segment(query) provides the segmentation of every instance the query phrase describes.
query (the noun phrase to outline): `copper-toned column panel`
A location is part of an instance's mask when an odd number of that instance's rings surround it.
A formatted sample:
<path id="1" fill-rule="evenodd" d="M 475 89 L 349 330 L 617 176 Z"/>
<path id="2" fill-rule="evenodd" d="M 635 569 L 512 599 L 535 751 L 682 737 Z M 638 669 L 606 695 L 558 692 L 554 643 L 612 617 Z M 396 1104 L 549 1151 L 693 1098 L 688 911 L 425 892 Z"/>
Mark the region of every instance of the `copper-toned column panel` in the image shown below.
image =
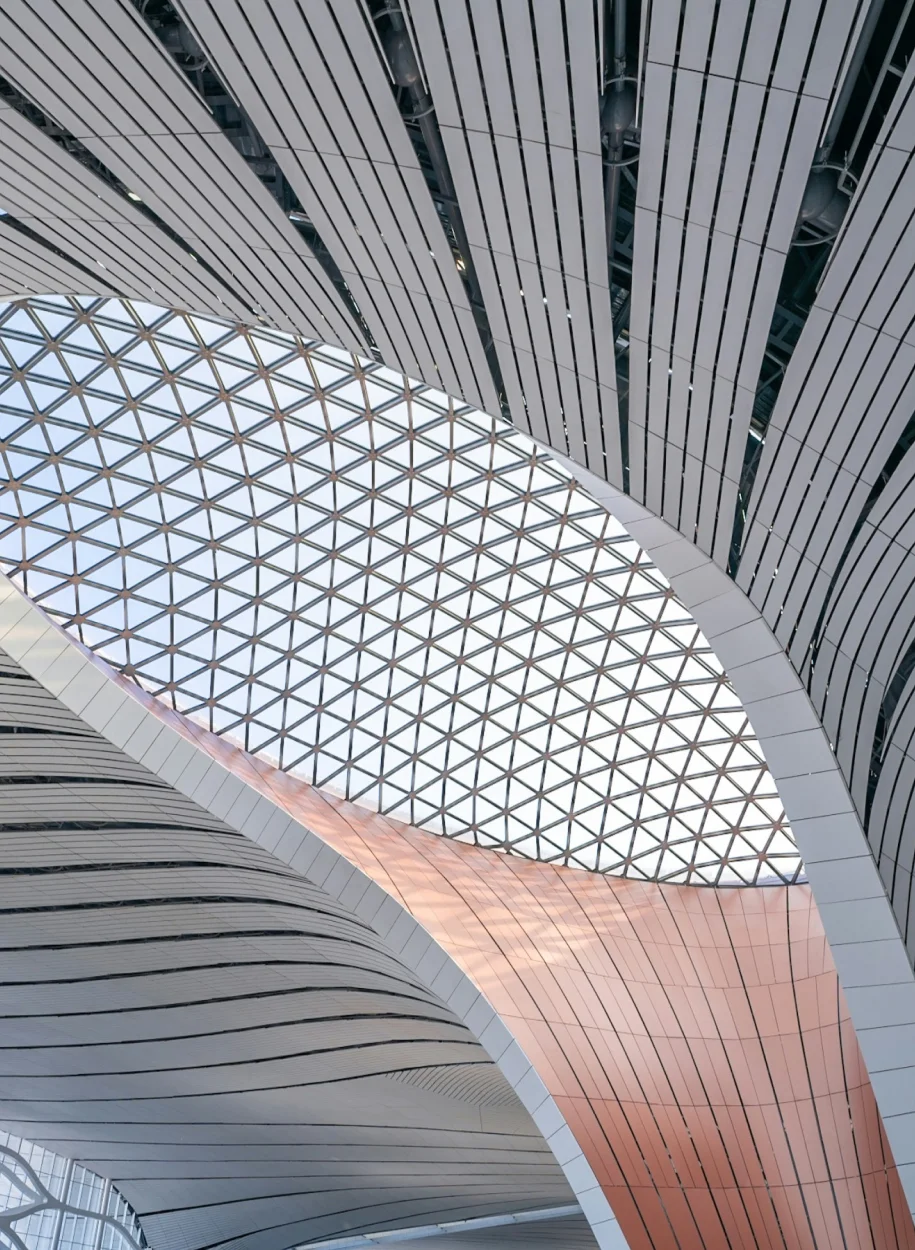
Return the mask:
<path id="1" fill-rule="evenodd" d="M 417 917 L 473 978 L 523 1046 L 573 1129 L 633 1247 L 890 1247 L 915 1244 L 911 1222 L 812 896 L 807 886 L 719 891 L 636 883 L 498 856 L 411 830 L 386 829 L 370 817 L 357 832 L 321 831 L 375 876 L 385 875 Z"/>
<path id="2" fill-rule="evenodd" d="M 295 781 L 140 695 L 155 712 L 314 832 L 402 903 L 477 985 L 521 1044 L 566 1118 L 609 1200 L 632 1250 L 767 1250 L 882 1250 L 915 1246 L 915 1232 L 811 891 L 805 886 L 716 889 L 642 883 L 504 856 L 398 824 Z"/>

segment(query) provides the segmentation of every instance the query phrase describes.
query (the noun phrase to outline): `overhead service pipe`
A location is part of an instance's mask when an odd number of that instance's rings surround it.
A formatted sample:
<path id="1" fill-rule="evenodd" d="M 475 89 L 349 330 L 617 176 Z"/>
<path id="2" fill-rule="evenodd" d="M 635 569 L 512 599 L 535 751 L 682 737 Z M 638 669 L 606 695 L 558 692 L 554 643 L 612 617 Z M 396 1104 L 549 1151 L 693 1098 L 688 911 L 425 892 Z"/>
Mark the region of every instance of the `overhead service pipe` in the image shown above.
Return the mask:
<path id="1" fill-rule="evenodd" d="M 606 150 L 604 177 L 606 242 L 608 257 L 608 271 L 611 284 L 615 249 L 616 223 L 621 185 L 625 133 L 631 126 L 635 117 L 635 91 L 633 85 L 625 80 L 626 70 L 626 0 L 614 0 L 613 45 L 613 76 L 605 88 L 601 109 L 601 131 Z"/>
<path id="2" fill-rule="evenodd" d="M 451 226 L 464 268 L 464 277 L 471 289 L 473 305 L 482 311 L 482 300 L 471 255 L 469 242 L 457 203 L 457 197 L 442 139 L 435 119 L 433 101 L 424 86 L 415 51 L 402 14 L 399 9 L 391 6 L 384 10 L 390 24 L 382 39 L 383 44 L 395 84 L 408 92 L 414 120 L 418 123 L 439 191 Z"/>
<path id="3" fill-rule="evenodd" d="M 871 42 L 884 6 L 884 0 L 872 0 L 861 24 L 859 37 L 850 61 L 830 118 L 818 151 L 818 161 L 824 161 L 828 159 L 839 132 Z"/>
<path id="4" fill-rule="evenodd" d="M 433 101 L 424 84 L 417 57 L 403 14 L 397 4 L 391 3 L 376 14 L 376 19 L 383 16 L 388 19 L 381 41 L 395 85 L 405 91 L 412 111 L 410 119 L 417 123 L 434 176 L 439 198 L 443 205 L 459 256 L 457 267 L 462 277 L 490 371 L 502 409 L 502 415 L 510 419 L 505 388 L 476 270 L 437 120 Z"/>

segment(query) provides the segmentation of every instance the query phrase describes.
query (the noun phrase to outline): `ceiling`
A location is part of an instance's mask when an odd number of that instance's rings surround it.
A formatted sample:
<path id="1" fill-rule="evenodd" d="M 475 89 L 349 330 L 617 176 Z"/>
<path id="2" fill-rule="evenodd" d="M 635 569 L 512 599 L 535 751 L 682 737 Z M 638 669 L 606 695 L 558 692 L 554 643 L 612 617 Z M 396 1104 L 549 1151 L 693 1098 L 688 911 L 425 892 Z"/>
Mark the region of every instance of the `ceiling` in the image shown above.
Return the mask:
<path id="1" fill-rule="evenodd" d="M 747 706 L 793 691 L 810 723 L 774 712 L 759 736 L 781 746 L 769 753 L 833 943 L 904 1183 L 915 1194 L 908 1032 L 915 1024 L 910 968 L 915 955 L 915 683 L 915 580 L 911 520 L 915 506 L 915 275 L 910 258 L 915 192 L 915 5 L 874 0 L 631 0 L 617 4 L 410 0 L 194 0 L 0 0 L 0 295 L 9 300 L 53 298 L 47 314 L 71 317 L 62 297 L 181 309 L 202 322 L 303 337 L 314 361 L 348 372 L 356 355 L 364 426 L 368 387 L 411 385 L 410 411 L 487 441 L 475 411 L 508 421 L 493 445 L 522 460 L 523 437 L 567 457 L 664 522 L 699 560 L 706 580 L 724 579 L 754 621 L 742 638 Z M 696 833 L 665 847 L 645 829 L 664 786 L 675 785 L 679 822 L 702 793 L 698 772 L 654 790 L 652 748 L 644 744 L 645 776 L 616 756 L 638 807 L 596 830 L 558 817 L 533 847 L 520 780 L 499 760 L 502 826 L 478 792 L 454 832 L 589 867 L 720 882 L 751 870 L 700 839 L 706 867 L 683 855 Z M 415 672 L 407 723 L 357 741 L 352 685 L 372 661 L 344 618 L 372 602 L 391 637 L 390 600 L 330 596 L 316 583 L 317 629 L 341 631 L 351 704 L 326 753 L 316 740 L 290 744 L 305 775 L 367 800 L 364 779 L 339 772 L 351 754 L 404 778 L 401 755 L 418 757 L 417 699 L 435 734 L 440 779 L 374 795 L 375 804 L 441 828 L 451 781 L 466 795 L 471 770 L 426 701 L 455 694 L 436 670 Z M 172 601 L 159 593 L 137 641 L 108 607 L 89 644 L 123 649 L 118 662 L 157 665 L 142 680 L 208 717 L 216 681 L 236 682 L 230 733 L 277 757 L 303 725 L 332 722 L 318 695 L 294 726 L 276 715 L 276 685 L 254 706 L 237 693 L 266 668 L 179 653 L 205 613 L 178 640 L 155 620 Z M 87 527 L 119 524 L 107 484 L 76 518 L 48 528 L 61 554 L 57 567 L 28 571 L 33 595 L 63 594 L 63 619 L 77 616 L 73 576 L 93 613 L 125 588 L 113 538 L 95 558 L 103 578 L 71 558 Z M 600 580 L 623 578 L 627 613 L 664 598 L 664 582 L 615 530 L 601 557 Z M 569 480 L 538 450 L 545 530 L 577 537 L 555 562 L 567 574 L 578 538 L 594 547 L 595 514 L 561 511 Z M 77 419 L 65 437 L 98 444 L 66 364 L 51 350 L 59 371 L 8 415 L 27 424 L 71 390 Z M 54 448 L 36 428 L 21 457 L 46 465 L 45 509 L 69 507 Z M 592 781 L 546 756 L 533 793 L 587 797 Z M 545 668 L 528 616 L 505 682 L 517 704 L 521 665 Z M 218 352 L 187 391 L 216 393 L 211 412 L 245 407 L 219 380 Z M 323 399 L 347 412 L 340 425 L 307 426 L 316 441 L 334 433 L 364 467 L 371 442 L 353 444 L 346 399 Z M 148 560 L 170 584 L 189 576 L 176 540 L 166 561 L 150 542 Z M 157 499 L 143 525 L 169 525 L 151 466 L 132 485 Z M 136 461 L 157 457 L 160 430 L 126 437 Z M 799 743 L 805 733 L 842 773 L 833 786 Z M 227 465 L 217 473 L 249 493 L 262 466 Z M 423 650 L 434 664 L 453 660 L 459 627 Z M 429 443 L 400 425 L 398 470 Z M 100 372 L 118 373 L 121 343 L 97 340 Z M 599 723 L 620 668 L 603 675 L 589 727 Z M 102 457 L 73 469 L 76 490 L 110 469 Z M 492 766 L 491 740 L 481 730 L 460 746 Z M 684 604 L 692 565 L 667 569 Z M 125 408 L 138 397 L 114 382 L 105 401 Z M 471 708 L 468 724 L 492 724 L 493 701 Z M 538 703 L 551 743 L 567 731 Z M 355 469 L 346 481 L 363 503 L 370 489 Z M 693 664 L 716 680 L 714 660 L 700 649 Z M 321 388 L 307 365 L 292 391 Z M 426 549 L 429 565 L 444 564 L 440 535 Z M 255 590 L 236 619 L 264 613 Z M 650 703 L 643 688 L 625 697 L 631 713 Z M 502 671 L 480 672 L 486 689 L 502 690 Z M 467 445 L 459 446 L 447 472 L 464 473 Z M 17 537 L 8 568 L 31 558 Z M 260 557 L 252 544 L 236 554 L 247 569 Z M 638 672 L 655 675 L 661 657 L 648 654 Z M 146 342 L 162 371 L 161 333 Z M 562 606 L 568 632 L 582 598 Z M 431 401 L 453 396 L 453 420 Z M 415 609 L 432 621 L 431 591 Z M 567 684 L 553 667 L 543 689 Z M 706 748 L 687 745 L 691 769 Z M 170 464 L 203 458 L 174 450 Z M 216 438 L 239 433 L 227 417 Z"/>

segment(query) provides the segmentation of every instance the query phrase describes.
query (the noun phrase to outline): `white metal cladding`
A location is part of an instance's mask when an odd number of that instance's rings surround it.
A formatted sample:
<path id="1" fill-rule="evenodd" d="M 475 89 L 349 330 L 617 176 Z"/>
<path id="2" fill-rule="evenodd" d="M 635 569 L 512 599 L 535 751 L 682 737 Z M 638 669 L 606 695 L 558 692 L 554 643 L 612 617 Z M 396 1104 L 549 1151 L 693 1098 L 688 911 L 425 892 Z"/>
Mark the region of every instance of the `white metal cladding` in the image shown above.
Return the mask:
<path id="1" fill-rule="evenodd" d="M 514 6 L 504 14 L 495 4 L 436 6 L 432 0 L 412 0 L 409 9 L 420 55 L 433 90 L 437 117 L 455 183 L 514 422 L 534 437 L 556 447 L 598 473 L 619 480 L 621 469 L 616 383 L 604 219 L 603 162 L 599 130 L 598 31 L 591 4 Z"/>
<path id="2" fill-rule="evenodd" d="M 768 430 L 738 579 L 769 622 L 807 684 L 849 783 L 911 956 L 915 956 L 912 904 L 913 841 L 910 810 L 915 786 L 912 731 L 913 611 L 915 576 L 911 522 L 915 472 L 911 448 L 915 405 L 915 349 L 912 345 L 915 294 L 909 225 L 915 200 L 915 155 L 912 142 L 915 72 L 910 66 L 863 178 L 849 218 L 792 361 Z"/>
<path id="3" fill-rule="evenodd" d="M 725 885 L 796 879 L 801 867 L 775 787 L 742 708 L 704 637 L 631 537 L 519 432 L 376 365 L 264 331 L 248 332 L 140 304 L 60 300 L 9 306 L 0 314 L 0 445 L 8 481 L 0 492 L 0 559 L 32 598 L 120 669 L 179 708 L 310 782 L 440 833 L 532 857 L 643 878 Z"/>
<path id="4" fill-rule="evenodd" d="M 419 377 L 476 406 L 498 412 L 498 400 L 473 315 L 453 255 L 398 109 L 358 0 L 316 0 L 305 7 L 279 0 L 207 0 L 182 7 L 193 30 L 255 123 L 338 264 L 362 312 L 375 329 L 384 362 L 410 376 Z"/>
<path id="5" fill-rule="evenodd" d="M 855 16 L 865 6 L 844 0 L 783 0 L 753 5 L 744 0 L 719 6 L 653 0 L 647 45 L 630 332 L 630 461 L 632 494 L 691 538 L 723 566 L 727 563 L 751 414 L 777 293 L 808 175 Z"/>
<path id="6" fill-rule="evenodd" d="M 155 1250 L 178 1250 L 211 1245 L 272 1250 L 361 1231 L 568 1204 L 573 1196 L 548 1145 L 472 1032 L 362 918 L 111 743 L 0 650 L 0 801 L 4 870 L 0 883 L 0 937 L 6 1041 L 0 1052 L 0 1116 L 5 1126 L 110 1178 L 137 1212 Z M 116 1230 L 100 1243 L 66 1217 L 58 1250 L 135 1250 Z M 70 655 L 69 676 L 86 664 L 115 707 L 122 696 L 111 678 L 62 639 Z M 26 1250 L 51 1250 L 59 1243 L 25 1237 Z M 123 1207 L 112 1199 L 111 1215 L 132 1228 Z"/>
<path id="7" fill-rule="evenodd" d="M 72 262 L 48 249 L 42 242 L 0 226 L 0 291 L 5 299 L 32 293 L 56 294 L 62 290 L 77 290 L 81 288 L 98 295 L 106 295 L 111 293 L 107 283 L 100 279 L 94 279 Z"/>
<path id="8" fill-rule="evenodd" d="M 84 0 L 64 4 L 10 0 L 0 5 L 0 73 L 85 146 L 219 274 L 232 293 L 241 293 L 250 316 L 262 315 L 273 324 L 365 351 L 365 340 L 308 247 L 266 189 L 222 135 L 214 119 L 131 4 L 113 0 L 99 6 Z M 29 169 L 17 168 L 16 181 L 28 187 Z M 99 245 L 99 251 L 119 251 L 122 244 Z M 135 207 L 135 223 L 147 221 Z M 72 178 L 81 182 L 83 174 L 71 171 Z"/>
<path id="9" fill-rule="evenodd" d="M 34 263 L 17 271 L 11 259 L 2 268 L 12 289 L 18 294 L 26 291 L 56 293 L 75 285 L 99 293 L 132 292 L 135 297 L 188 306 L 221 308 L 225 316 L 245 317 L 245 306 L 199 265 L 188 264 L 188 254 L 158 228 L 132 211 L 132 204 L 89 171 L 76 164 L 69 155 L 10 106 L 0 110 L 0 205 L 42 238 L 61 250 L 69 260 L 55 254 L 28 237 L 6 229 L 0 236 L 0 245 L 7 249 L 17 244 L 45 257 L 47 269 Z"/>
<path id="10" fill-rule="evenodd" d="M 65 1250 L 144 1250 L 147 1243 L 134 1211 L 110 1182 L 75 1161 L 0 1130 L 0 1242 L 14 1250 L 49 1250 L 52 1246 Z"/>

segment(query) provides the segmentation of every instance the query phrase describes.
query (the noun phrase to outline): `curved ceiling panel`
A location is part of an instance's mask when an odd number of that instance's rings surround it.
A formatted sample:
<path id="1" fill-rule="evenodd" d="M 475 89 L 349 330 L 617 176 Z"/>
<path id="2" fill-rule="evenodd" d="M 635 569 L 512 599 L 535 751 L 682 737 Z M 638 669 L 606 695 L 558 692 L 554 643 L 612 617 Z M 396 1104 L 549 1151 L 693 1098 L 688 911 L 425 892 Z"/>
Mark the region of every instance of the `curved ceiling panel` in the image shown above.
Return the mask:
<path id="1" fill-rule="evenodd" d="M 80 0 L 72 4 L 0 4 L 0 93 L 4 105 L 0 125 L 21 152 L 7 169 L 3 205 L 16 232 L 27 231 L 45 250 L 75 260 L 91 275 L 101 274 L 116 292 L 127 282 L 139 282 L 138 294 L 155 299 L 176 284 L 193 306 L 232 313 L 365 350 L 366 336 L 357 314 L 325 272 L 312 245 L 260 181 L 250 163 L 224 140 L 213 110 L 192 91 L 178 68 L 131 3 L 96 4 Z M 73 194 L 68 204 L 61 196 L 65 188 Z M 78 194 L 87 185 L 93 189 L 88 197 Z"/>

